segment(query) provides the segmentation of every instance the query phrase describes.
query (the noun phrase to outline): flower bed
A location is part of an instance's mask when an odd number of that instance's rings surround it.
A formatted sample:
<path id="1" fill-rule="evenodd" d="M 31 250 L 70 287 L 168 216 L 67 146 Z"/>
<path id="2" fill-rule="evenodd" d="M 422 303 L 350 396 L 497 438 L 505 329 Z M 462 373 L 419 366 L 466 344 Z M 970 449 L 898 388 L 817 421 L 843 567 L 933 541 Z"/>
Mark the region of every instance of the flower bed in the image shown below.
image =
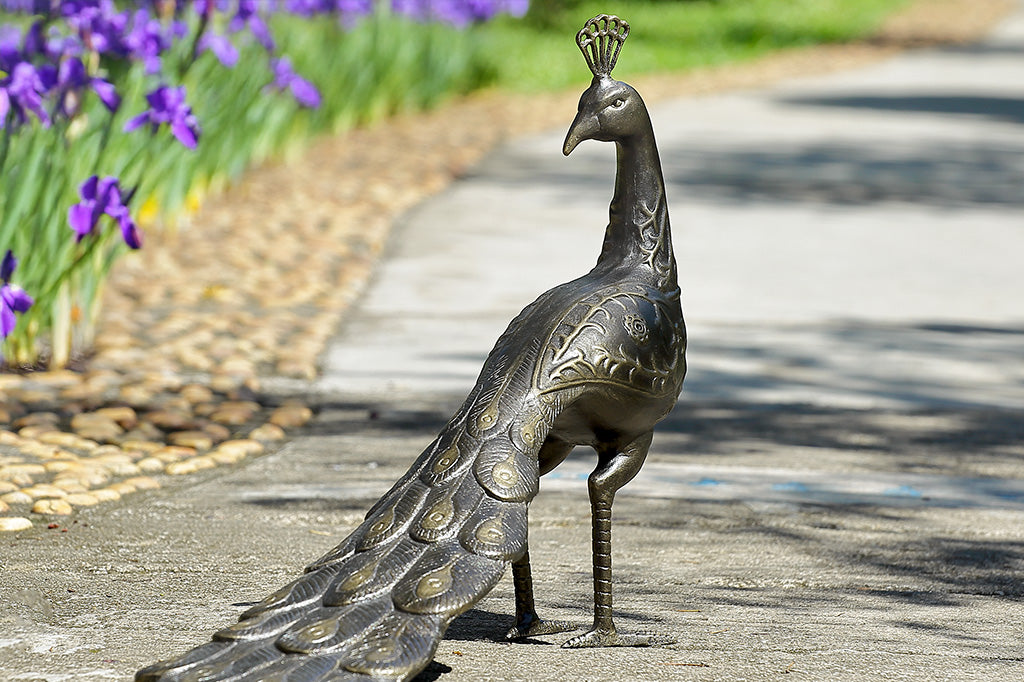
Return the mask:
<path id="1" fill-rule="evenodd" d="M 174 226 L 180 217 L 195 209 L 205 192 L 221 187 L 257 161 L 292 149 L 315 132 L 336 131 L 401 110 L 429 107 L 447 94 L 477 88 L 487 77 L 472 36 L 457 29 L 506 11 L 525 12 L 525 0 L 390 0 L 133 0 L 0 0 L 0 255 L 4 260 L 0 315 L 4 357 L 9 366 L 64 366 L 76 352 L 90 348 L 103 283 L 118 255 L 143 245 L 143 226 Z"/>

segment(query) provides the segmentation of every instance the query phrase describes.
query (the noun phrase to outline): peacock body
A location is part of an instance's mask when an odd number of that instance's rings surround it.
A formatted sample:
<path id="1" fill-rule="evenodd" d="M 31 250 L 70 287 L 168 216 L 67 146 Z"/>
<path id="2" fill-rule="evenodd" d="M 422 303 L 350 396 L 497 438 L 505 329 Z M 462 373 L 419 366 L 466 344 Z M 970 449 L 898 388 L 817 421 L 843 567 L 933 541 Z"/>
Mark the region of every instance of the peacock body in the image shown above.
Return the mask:
<path id="1" fill-rule="evenodd" d="M 617 147 L 616 183 L 602 253 L 590 273 L 545 292 L 514 319 L 492 349 L 468 398 L 409 470 L 369 511 L 363 523 L 342 543 L 309 566 L 300 577 L 242 614 L 239 622 L 216 633 L 212 641 L 176 658 L 139 671 L 138 681 L 287 680 L 408 680 L 428 665 L 449 624 L 492 589 L 512 562 L 515 577 L 517 623 L 509 638 L 569 630 L 571 625 L 539 619 L 534 608 L 527 543 L 527 512 L 543 474 L 557 466 L 576 445 L 589 445 L 598 452 L 598 464 L 589 482 L 594 524 L 595 620 L 592 630 L 565 643 L 569 647 L 655 644 L 657 637 L 617 633 L 611 618 L 610 516 L 615 491 L 635 476 L 645 458 L 654 426 L 675 404 L 685 372 L 685 336 L 660 163 L 647 109 L 633 88 L 609 76 L 629 25 L 605 14 L 589 21 L 576 39 L 594 75 L 564 144 L 566 155 L 583 139 L 613 140 Z"/>

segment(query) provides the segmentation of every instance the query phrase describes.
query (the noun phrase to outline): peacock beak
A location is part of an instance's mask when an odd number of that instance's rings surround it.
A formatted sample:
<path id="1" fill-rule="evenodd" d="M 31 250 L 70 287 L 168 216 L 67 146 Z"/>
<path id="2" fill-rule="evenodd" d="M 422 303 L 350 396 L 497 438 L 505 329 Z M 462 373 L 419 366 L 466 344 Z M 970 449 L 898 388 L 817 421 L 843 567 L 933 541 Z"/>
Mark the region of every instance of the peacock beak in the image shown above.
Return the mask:
<path id="1" fill-rule="evenodd" d="M 596 116 L 592 114 L 579 111 L 569 129 L 563 145 L 563 154 L 567 156 L 575 149 L 578 144 L 584 140 L 591 139 L 599 132 L 600 125 Z"/>

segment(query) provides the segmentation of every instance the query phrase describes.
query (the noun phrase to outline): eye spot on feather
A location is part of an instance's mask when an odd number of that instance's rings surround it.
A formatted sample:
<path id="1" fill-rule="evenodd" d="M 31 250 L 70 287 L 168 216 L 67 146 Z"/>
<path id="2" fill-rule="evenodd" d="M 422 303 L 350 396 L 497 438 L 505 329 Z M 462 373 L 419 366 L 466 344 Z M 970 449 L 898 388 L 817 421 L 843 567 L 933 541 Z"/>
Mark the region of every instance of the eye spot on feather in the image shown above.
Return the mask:
<path id="1" fill-rule="evenodd" d="M 500 521 L 496 519 L 491 519 L 481 524 L 476 531 L 476 537 L 481 543 L 491 545 L 498 545 L 504 540 L 505 534 Z"/>
<path id="2" fill-rule="evenodd" d="M 492 469 L 492 477 L 495 482 L 502 487 L 507 488 L 512 488 L 519 482 L 519 475 L 514 466 L 507 460 L 503 460 L 495 465 Z"/>
<path id="3" fill-rule="evenodd" d="M 522 429 L 521 434 L 524 442 L 530 445 L 534 444 L 536 437 L 530 425 L 525 425 Z"/>
<path id="4" fill-rule="evenodd" d="M 432 472 L 435 474 L 440 474 L 446 471 L 452 467 L 458 459 L 459 453 L 458 448 L 454 445 L 452 445 L 436 460 L 432 468 Z"/>
<path id="5" fill-rule="evenodd" d="M 377 567 L 377 562 L 373 562 L 353 573 L 340 585 L 340 590 L 344 592 L 350 592 L 356 590 L 368 580 L 374 573 Z"/>
<path id="6" fill-rule="evenodd" d="M 386 532 L 392 527 L 394 520 L 394 514 L 395 510 L 393 506 L 386 512 L 384 516 L 371 525 L 368 531 L 368 537 L 371 538 L 378 536 Z"/>
<path id="7" fill-rule="evenodd" d="M 428 530 L 438 530 L 448 525 L 454 515 L 454 508 L 450 499 L 445 498 L 433 506 L 425 515 L 421 522 L 421 526 Z"/>
<path id="8" fill-rule="evenodd" d="M 448 590 L 452 583 L 451 566 L 445 566 L 425 575 L 418 583 L 416 589 L 416 596 L 424 600 L 432 598 Z"/>
<path id="9" fill-rule="evenodd" d="M 477 423 L 479 430 L 484 431 L 494 426 L 497 419 L 497 412 L 495 408 L 490 408 L 480 416 L 477 421 Z"/>
<path id="10" fill-rule="evenodd" d="M 314 623 L 301 629 L 297 634 L 300 639 L 311 641 L 318 641 L 326 639 L 336 634 L 339 624 L 337 620 L 333 619 L 325 619 Z"/>

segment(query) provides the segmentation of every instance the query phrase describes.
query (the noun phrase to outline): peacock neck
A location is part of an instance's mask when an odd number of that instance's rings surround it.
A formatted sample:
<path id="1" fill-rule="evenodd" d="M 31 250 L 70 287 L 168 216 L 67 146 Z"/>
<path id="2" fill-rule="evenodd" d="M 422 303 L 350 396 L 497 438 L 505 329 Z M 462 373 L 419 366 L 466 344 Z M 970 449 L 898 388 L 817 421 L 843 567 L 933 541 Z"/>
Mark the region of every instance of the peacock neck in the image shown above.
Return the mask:
<path id="1" fill-rule="evenodd" d="M 643 133 L 616 142 L 617 164 L 615 187 L 610 209 L 610 219 L 598 264 L 613 267 L 625 266 L 634 269 L 649 269 L 660 288 L 672 289 L 676 288 L 676 267 L 672 246 L 663 173 L 653 132 L 649 124 Z"/>

